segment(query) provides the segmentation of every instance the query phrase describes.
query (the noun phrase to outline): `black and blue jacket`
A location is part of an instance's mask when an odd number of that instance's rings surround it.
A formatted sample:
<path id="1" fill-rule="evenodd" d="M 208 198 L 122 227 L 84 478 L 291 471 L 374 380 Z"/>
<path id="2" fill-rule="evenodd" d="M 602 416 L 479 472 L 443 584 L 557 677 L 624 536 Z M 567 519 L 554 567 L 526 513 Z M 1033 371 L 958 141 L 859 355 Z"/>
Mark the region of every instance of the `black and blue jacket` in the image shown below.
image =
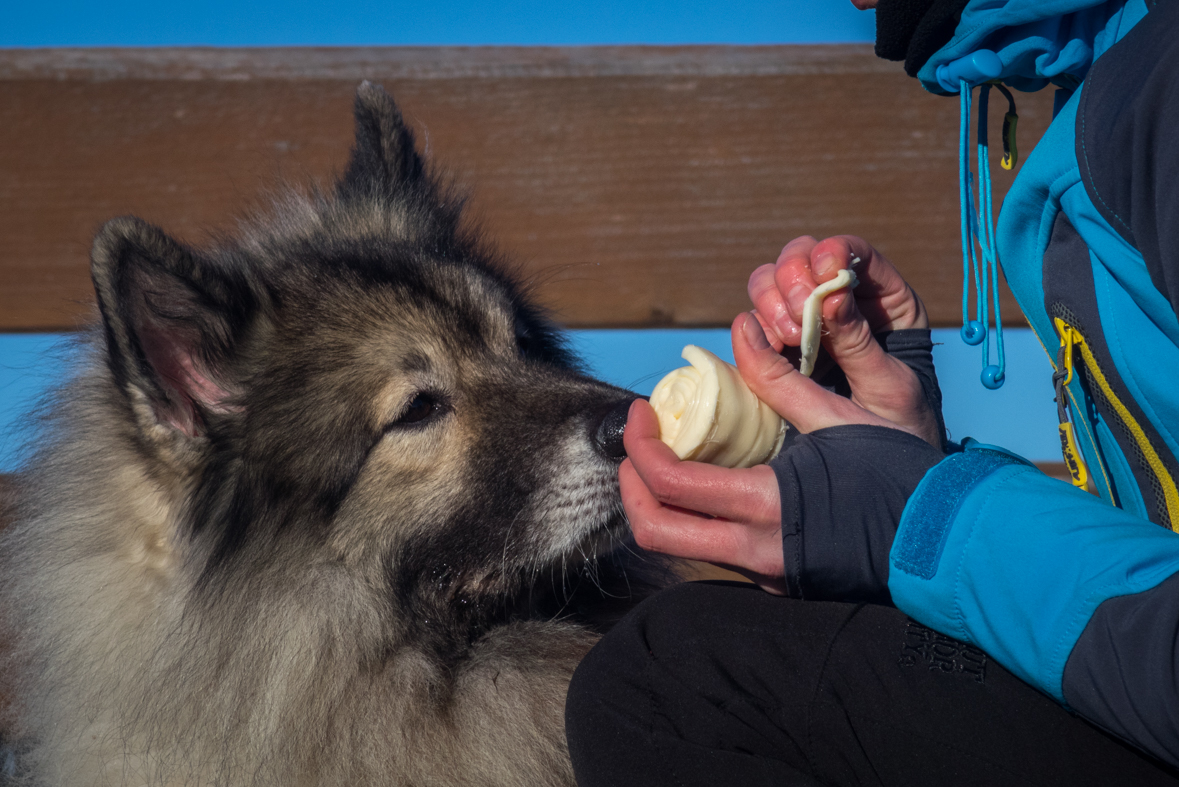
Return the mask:
<path id="1" fill-rule="evenodd" d="M 1075 436 L 1074 471 L 1087 472 L 1100 497 L 1050 477 L 1000 448 L 976 446 L 948 457 L 929 470 L 907 503 L 890 554 L 888 585 L 894 604 L 917 620 L 983 648 L 1016 674 L 1092 721 L 1172 764 L 1179 765 L 1179 318 L 1179 3 L 1173 0 L 971 0 L 963 6 L 951 39 L 923 63 L 916 75 L 929 91 L 950 95 L 962 89 L 955 67 L 983 49 L 995 54 L 1000 72 L 966 77 L 967 84 L 997 77 L 1010 87 L 1024 90 L 1057 87 L 1057 116 L 1020 171 L 1002 206 L 997 227 L 997 258 L 1028 321 L 1044 347 L 1062 388 L 1061 416 Z"/>

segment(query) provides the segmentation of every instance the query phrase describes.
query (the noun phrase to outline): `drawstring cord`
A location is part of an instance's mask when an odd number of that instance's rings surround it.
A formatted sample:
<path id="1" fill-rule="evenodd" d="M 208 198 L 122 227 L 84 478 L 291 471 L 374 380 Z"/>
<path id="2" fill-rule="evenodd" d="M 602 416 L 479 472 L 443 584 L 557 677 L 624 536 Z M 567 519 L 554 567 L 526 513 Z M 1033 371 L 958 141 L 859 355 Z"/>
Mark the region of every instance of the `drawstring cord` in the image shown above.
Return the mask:
<path id="1" fill-rule="evenodd" d="M 972 346 L 981 345 L 983 369 L 980 378 L 985 387 L 992 390 L 999 388 L 1005 380 L 1005 356 L 999 295 L 999 265 L 992 198 L 987 123 L 990 88 L 995 84 L 1008 100 L 1010 109 L 1005 118 L 1003 133 L 1004 156 L 1002 163 L 1005 169 L 1013 168 L 1018 155 L 1015 145 L 1015 129 L 1017 118 L 1013 97 L 1005 87 L 994 83 L 983 83 L 980 87 L 978 102 L 977 148 L 979 173 L 976 203 L 974 177 L 969 164 L 969 140 L 972 87 L 963 77 L 959 80 L 960 112 L 959 166 L 961 230 L 963 261 L 962 327 L 961 336 L 965 343 Z M 989 323 L 993 309 L 997 363 L 991 364 Z M 975 293 L 975 317 L 971 320 L 969 310 L 971 283 Z"/>

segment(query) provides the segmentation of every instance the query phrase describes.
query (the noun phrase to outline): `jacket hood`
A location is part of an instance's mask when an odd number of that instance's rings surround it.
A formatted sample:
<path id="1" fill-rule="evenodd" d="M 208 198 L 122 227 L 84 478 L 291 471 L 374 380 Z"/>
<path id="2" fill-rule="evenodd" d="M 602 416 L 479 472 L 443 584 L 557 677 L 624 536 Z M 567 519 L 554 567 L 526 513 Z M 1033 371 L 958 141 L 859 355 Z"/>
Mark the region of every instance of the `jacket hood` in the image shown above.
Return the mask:
<path id="1" fill-rule="evenodd" d="M 959 85 L 939 82 L 937 69 L 983 49 L 993 51 L 1002 63 L 1001 79 L 1010 86 L 1025 92 L 1036 91 L 1050 84 L 1072 89 L 1078 86 L 1094 60 L 1117 41 L 1147 13 L 1147 0 L 971 0 L 965 8 L 951 40 L 931 57 L 916 75 L 926 90 L 940 94 L 958 94 Z"/>

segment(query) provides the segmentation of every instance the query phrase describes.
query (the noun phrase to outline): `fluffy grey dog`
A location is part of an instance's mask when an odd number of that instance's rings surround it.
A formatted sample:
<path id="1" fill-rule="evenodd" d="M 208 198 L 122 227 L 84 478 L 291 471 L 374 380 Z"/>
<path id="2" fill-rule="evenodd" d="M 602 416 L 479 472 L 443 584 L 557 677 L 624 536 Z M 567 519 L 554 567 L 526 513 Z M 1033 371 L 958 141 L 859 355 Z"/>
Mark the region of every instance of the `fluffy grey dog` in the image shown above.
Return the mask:
<path id="1" fill-rule="evenodd" d="M 572 670 L 608 624 L 664 578 L 659 567 L 631 565 L 616 481 L 626 408 L 635 395 L 583 376 L 557 334 L 478 241 L 460 227 L 460 203 L 428 173 L 393 102 L 381 88 L 365 82 L 356 95 L 356 144 L 344 175 L 330 193 L 286 197 L 272 212 L 208 249 L 189 248 L 135 217 L 112 220 L 95 239 L 91 265 L 103 327 L 85 343 L 82 372 L 56 396 L 30 469 L 19 478 L 15 520 L 0 540 L 1 628 L 15 645 L 5 669 L 14 694 L 9 725 L 22 746 L 15 780 L 44 785 L 571 785 L 563 728 L 564 695 Z"/>

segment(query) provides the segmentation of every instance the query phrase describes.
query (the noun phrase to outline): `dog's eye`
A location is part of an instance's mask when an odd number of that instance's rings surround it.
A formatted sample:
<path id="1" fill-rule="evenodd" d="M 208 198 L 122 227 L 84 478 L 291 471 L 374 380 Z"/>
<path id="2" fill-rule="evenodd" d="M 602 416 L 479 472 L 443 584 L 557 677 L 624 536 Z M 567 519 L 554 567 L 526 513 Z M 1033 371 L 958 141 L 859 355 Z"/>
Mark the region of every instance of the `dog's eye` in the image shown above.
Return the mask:
<path id="1" fill-rule="evenodd" d="M 439 398 L 429 393 L 418 393 L 409 404 L 402 414 L 385 429 L 387 430 L 398 427 L 421 423 L 433 417 L 443 409 L 443 405 Z"/>

